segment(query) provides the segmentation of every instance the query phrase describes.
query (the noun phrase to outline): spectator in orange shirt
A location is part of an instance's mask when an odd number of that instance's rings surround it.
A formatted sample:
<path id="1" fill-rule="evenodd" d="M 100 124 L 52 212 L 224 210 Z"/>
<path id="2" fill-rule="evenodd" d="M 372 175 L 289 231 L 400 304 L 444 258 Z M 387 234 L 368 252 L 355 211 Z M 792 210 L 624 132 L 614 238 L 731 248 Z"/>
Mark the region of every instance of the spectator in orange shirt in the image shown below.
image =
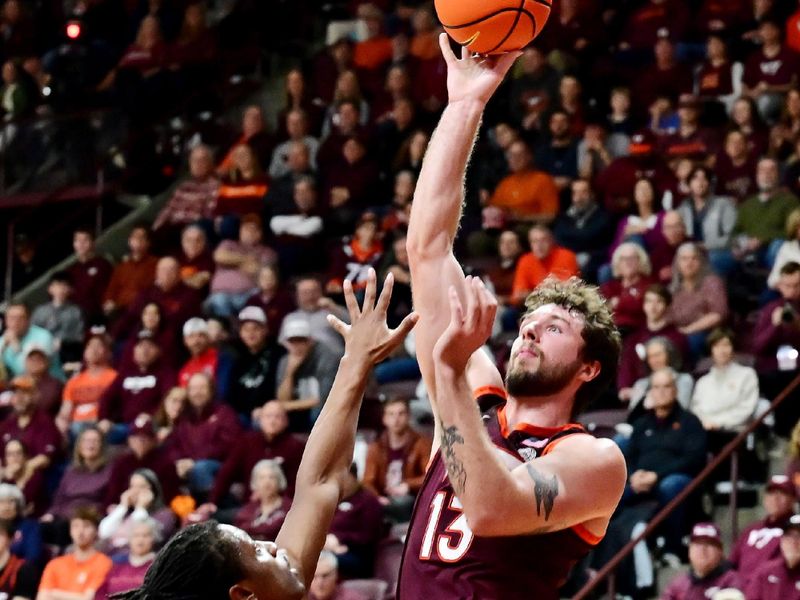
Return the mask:
<path id="1" fill-rule="evenodd" d="M 126 310 L 137 297 L 139 293 L 153 284 L 158 258 L 150 254 L 150 237 L 149 228 L 145 225 L 137 225 L 131 230 L 128 240 L 128 247 L 130 252 L 121 263 L 115 266 L 110 282 L 104 296 L 103 310 L 106 315 Z"/>
<path id="2" fill-rule="evenodd" d="M 103 393 L 116 377 L 117 373 L 110 365 L 110 343 L 106 335 L 102 332 L 91 335 L 87 341 L 83 353 L 85 369 L 67 382 L 63 392 L 61 409 L 55 423 L 64 435 L 69 430 L 73 437 L 77 437 L 81 430 L 98 421 L 99 402 Z"/>
<path id="3" fill-rule="evenodd" d="M 439 28 L 431 7 L 427 6 L 422 6 L 414 12 L 412 20 L 412 25 L 414 32 L 410 46 L 410 54 L 421 61 L 438 59 L 440 53 L 438 42 L 438 38 Z"/>
<path id="4" fill-rule="evenodd" d="M 556 244 L 552 233 L 546 225 L 536 224 L 528 231 L 528 239 L 531 251 L 522 256 L 517 265 L 512 292 L 512 302 L 519 305 L 523 304 L 527 296 L 531 292 L 548 276 L 552 275 L 561 280 L 565 280 L 572 276 L 581 275 L 577 262 L 576 255 L 571 251 Z"/>
<path id="5" fill-rule="evenodd" d="M 54 600 L 65 598 L 92 600 L 96 591 L 104 581 L 112 565 L 112 560 L 95 549 L 99 516 L 95 508 L 79 508 L 70 521 L 70 534 L 73 544 L 73 549 L 70 553 L 52 560 L 46 565 L 39 587 L 38 600 Z"/>
<path id="6" fill-rule="evenodd" d="M 511 218 L 518 220 L 529 220 L 538 222 L 549 223 L 555 219 L 559 209 L 558 191 L 554 180 L 548 173 L 534 169 L 531 150 L 524 141 L 518 140 L 510 145 L 506 153 L 510 173 L 500 181 L 489 201 L 489 205 L 500 208 L 507 212 Z"/>
<path id="7" fill-rule="evenodd" d="M 381 10 L 373 4 L 368 3 L 358 6 L 357 16 L 366 24 L 367 39 L 357 43 L 354 48 L 353 63 L 356 67 L 369 71 L 377 70 L 386 65 L 392 58 L 393 51 L 391 39 L 382 33 L 382 28 L 384 16 Z"/>

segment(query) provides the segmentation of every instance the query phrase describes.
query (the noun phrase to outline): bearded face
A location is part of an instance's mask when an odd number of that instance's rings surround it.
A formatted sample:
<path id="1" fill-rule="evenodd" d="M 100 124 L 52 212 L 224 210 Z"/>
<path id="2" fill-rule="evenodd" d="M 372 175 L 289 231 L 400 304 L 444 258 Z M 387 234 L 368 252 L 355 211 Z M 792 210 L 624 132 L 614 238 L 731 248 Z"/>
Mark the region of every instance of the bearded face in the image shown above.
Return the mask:
<path id="1" fill-rule="evenodd" d="M 516 354 L 512 359 L 507 372 L 505 382 L 508 393 L 513 396 L 518 397 L 546 396 L 556 394 L 565 388 L 573 379 L 582 365 L 581 361 L 576 359 L 568 363 L 560 363 L 550 362 L 542 352 L 537 351 L 538 361 L 529 366 L 518 360 Z"/>

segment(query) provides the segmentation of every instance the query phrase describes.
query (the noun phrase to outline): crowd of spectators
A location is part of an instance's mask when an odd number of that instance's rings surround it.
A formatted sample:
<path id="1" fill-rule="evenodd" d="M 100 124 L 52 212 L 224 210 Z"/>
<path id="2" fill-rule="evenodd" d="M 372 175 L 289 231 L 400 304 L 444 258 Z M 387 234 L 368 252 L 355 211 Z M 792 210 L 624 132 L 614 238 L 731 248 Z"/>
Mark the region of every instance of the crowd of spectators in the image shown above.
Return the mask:
<path id="1" fill-rule="evenodd" d="M 188 169 L 153 222 L 131 228 L 126 256 L 115 265 L 96 252 L 91 228 L 73 232 L 74 263 L 49 278 L 49 302 L 33 307 L 13 302 L 6 308 L 0 352 L 4 392 L 0 399 L 4 483 L 0 492 L 0 591 L 24 597 L 44 571 L 39 595 L 112 593 L 139 581 L 153 553 L 178 527 L 210 518 L 237 524 L 262 540 L 274 537 L 290 505 L 303 442 L 328 394 L 344 346 L 325 316 L 344 316 L 342 283 L 361 289 L 370 269 L 396 276 L 389 323 L 408 313 L 411 301 L 405 233 L 422 157 L 446 98 L 446 70 L 437 45 L 439 29 L 431 3 L 410 0 L 352 1 L 331 14 L 325 47 L 285 74 L 285 96 L 278 106 L 247 105 L 229 141 L 202 138 L 187 151 Z M 791 1 L 643 0 L 612 4 L 591 0 L 560 0 L 540 38 L 527 48 L 489 106 L 471 163 L 457 251 L 464 266 L 490 283 L 502 303 L 490 348 L 502 364 L 527 294 L 547 277 L 580 276 L 601 286 L 625 339 L 617 384 L 592 409 L 616 409 L 631 478 L 619 513 L 666 504 L 704 467 L 709 451 L 719 449 L 754 418 L 759 397 L 771 400 L 795 377 L 800 346 L 800 119 L 798 7 Z M 217 42 L 224 32 L 207 28 L 204 3 L 159 1 L 118 3 L 99 1 L 80 3 L 92 97 L 119 103 L 135 117 L 151 117 L 175 89 L 196 89 L 220 63 Z M 431 441 L 415 430 L 407 400 L 425 393 L 406 392 L 384 403 L 380 434 L 367 450 L 361 480 L 355 467 L 317 570 L 320 579 L 372 577 L 376 550 L 391 524 L 407 521 Z M 57 73 L 69 53 L 50 53 L 37 34 L 44 17 L 19 0 L 6 0 L 2 6 L 3 108 L 12 115 L 27 106 L 19 69 Z M 719 567 L 718 532 L 708 523 L 693 529 L 688 509 L 672 513 L 665 550 L 681 555 L 681 536 L 693 530 L 689 553 L 693 575 L 670 590 L 675 599 Z M 380 385 L 417 384 L 412 342 L 378 370 Z M 775 433 L 788 437 L 800 417 L 800 398 L 791 397 L 775 415 Z M 798 535 L 791 509 L 775 521 L 781 549 Z M 311 589 L 315 600 L 341 597 L 320 582 Z M 86 574 L 69 582 L 61 576 L 80 567 Z M 747 566 L 747 576 L 768 560 Z"/>

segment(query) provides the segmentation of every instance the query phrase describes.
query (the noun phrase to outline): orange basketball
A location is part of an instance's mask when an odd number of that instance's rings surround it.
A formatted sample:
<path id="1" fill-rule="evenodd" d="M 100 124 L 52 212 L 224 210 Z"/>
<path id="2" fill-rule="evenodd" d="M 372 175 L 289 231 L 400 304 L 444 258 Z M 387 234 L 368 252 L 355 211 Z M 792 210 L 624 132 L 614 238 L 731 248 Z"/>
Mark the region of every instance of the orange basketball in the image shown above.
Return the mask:
<path id="1" fill-rule="evenodd" d="M 438 16 L 447 33 L 458 43 L 468 48 L 471 52 L 481 54 L 499 54 L 523 48 L 540 33 L 550 15 L 552 0 L 435 0 L 435 5 Z"/>

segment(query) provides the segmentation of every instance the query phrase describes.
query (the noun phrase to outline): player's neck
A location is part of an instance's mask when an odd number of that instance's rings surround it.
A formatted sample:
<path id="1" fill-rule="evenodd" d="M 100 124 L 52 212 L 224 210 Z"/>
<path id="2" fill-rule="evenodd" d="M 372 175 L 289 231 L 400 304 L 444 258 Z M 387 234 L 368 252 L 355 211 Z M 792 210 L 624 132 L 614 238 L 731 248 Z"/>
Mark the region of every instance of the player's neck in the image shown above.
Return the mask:
<path id="1" fill-rule="evenodd" d="M 518 423 L 527 423 L 541 427 L 558 427 L 571 422 L 571 413 L 573 402 L 573 397 L 560 394 L 555 396 L 539 397 L 515 397 L 509 396 L 505 408 L 505 412 L 508 428 L 513 429 Z"/>

